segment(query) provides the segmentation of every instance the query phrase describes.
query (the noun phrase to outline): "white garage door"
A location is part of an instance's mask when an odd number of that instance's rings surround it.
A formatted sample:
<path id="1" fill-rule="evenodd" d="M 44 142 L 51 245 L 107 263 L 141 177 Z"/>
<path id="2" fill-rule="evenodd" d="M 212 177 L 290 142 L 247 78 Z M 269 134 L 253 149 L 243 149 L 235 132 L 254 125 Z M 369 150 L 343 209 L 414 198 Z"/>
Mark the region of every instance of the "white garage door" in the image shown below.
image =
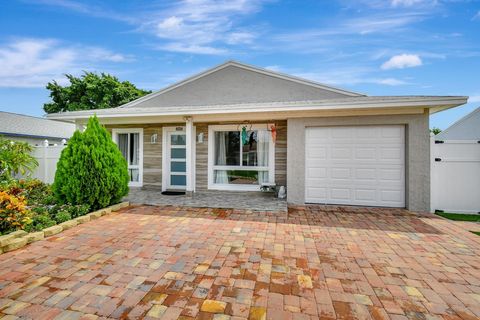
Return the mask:
<path id="1" fill-rule="evenodd" d="M 385 125 L 387 126 L 349 126 L 327 127 L 314 127 L 306 129 L 306 149 L 305 202 L 310 203 L 316 203 L 395 207 L 405 207 L 405 137 L 404 126 Z"/>

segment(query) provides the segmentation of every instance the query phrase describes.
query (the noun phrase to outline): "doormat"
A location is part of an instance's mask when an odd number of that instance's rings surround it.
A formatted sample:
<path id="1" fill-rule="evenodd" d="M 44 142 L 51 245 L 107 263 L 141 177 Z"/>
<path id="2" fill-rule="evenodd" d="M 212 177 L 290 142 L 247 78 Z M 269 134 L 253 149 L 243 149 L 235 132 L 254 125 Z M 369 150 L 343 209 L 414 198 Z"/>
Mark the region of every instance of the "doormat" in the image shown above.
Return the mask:
<path id="1" fill-rule="evenodd" d="M 183 191 L 164 191 L 160 193 L 163 195 L 185 195 L 185 192 Z"/>

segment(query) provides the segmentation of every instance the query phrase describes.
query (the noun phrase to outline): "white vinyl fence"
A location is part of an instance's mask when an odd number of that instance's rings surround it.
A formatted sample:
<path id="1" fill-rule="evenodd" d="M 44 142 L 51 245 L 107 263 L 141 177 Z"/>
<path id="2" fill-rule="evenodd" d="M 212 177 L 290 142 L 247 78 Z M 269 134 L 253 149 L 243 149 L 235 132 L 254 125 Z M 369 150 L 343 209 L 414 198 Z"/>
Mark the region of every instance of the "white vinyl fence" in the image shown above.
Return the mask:
<path id="1" fill-rule="evenodd" d="M 47 141 L 43 146 L 38 146 L 34 147 L 33 155 L 36 159 L 38 161 L 39 165 L 31 175 L 32 178 L 36 178 L 44 182 L 49 184 L 53 183 L 55 175 L 56 170 L 56 166 L 59 159 L 62 151 L 65 147 L 65 145 L 59 145 L 49 146 Z"/>
<path id="2" fill-rule="evenodd" d="M 446 212 L 461 213 L 480 213 L 480 145 L 479 141 L 465 140 L 454 140 L 436 141 L 432 136 L 431 141 L 431 211 L 442 210 Z"/>

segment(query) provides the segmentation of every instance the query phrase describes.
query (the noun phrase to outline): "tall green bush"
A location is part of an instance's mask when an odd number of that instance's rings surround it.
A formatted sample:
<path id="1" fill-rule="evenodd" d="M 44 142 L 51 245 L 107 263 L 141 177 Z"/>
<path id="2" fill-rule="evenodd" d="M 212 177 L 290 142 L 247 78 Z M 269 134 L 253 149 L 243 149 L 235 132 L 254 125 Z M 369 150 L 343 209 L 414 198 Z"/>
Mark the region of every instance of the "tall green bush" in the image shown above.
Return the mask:
<path id="1" fill-rule="evenodd" d="M 128 192 L 128 185 L 129 177 L 126 161 L 108 132 L 99 122 L 96 116 L 90 118 L 86 129 L 83 133 L 76 131 L 63 151 L 58 162 L 53 187 L 54 194 L 60 203 L 81 204 L 87 204 L 92 209 L 98 209 L 119 202 Z"/>

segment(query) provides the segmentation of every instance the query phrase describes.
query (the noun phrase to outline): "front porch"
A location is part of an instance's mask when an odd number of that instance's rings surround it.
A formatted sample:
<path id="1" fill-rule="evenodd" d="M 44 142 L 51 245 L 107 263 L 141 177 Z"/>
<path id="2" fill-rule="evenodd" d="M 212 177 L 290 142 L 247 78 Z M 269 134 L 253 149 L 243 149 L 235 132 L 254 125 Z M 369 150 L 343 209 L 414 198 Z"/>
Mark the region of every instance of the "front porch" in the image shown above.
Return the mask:
<path id="1" fill-rule="evenodd" d="M 131 187 L 129 194 L 126 199 L 133 204 L 160 205 L 166 205 L 192 207 L 228 208 L 246 210 L 264 211 L 283 212 L 287 212 L 287 203 L 285 199 L 276 199 L 272 193 L 252 192 L 216 191 L 200 191 L 184 195 L 163 195 L 159 189 L 155 188 L 147 188 Z"/>

